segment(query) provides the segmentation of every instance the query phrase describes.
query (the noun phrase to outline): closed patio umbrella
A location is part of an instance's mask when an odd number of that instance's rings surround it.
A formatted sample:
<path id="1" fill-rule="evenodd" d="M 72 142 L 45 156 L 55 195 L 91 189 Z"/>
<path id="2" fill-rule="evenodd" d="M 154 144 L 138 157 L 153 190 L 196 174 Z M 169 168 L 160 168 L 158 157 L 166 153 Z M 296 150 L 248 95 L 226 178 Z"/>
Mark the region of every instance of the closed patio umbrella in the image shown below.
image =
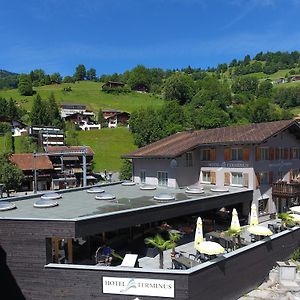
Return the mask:
<path id="1" fill-rule="evenodd" d="M 194 247 L 196 248 L 203 240 L 203 232 L 202 221 L 201 217 L 198 217 L 197 222 L 197 224 L 195 234 Z"/>
<path id="2" fill-rule="evenodd" d="M 238 214 L 235 208 L 234 208 L 232 212 L 232 218 L 231 223 L 230 230 L 238 232 L 241 230 L 239 221 Z"/>
<path id="3" fill-rule="evenodd" d="M 290 207 L 290 211 L 291 211 L 295 213 L 300 214 L 300 206 L 292 206 L 294 207 Z"/>
<path id="4" fill-rule="evenodd" d="M 258 225 L 258 221 L 257 210 L 255 203 L 254 202 L 251 206 L 250 219 L 250 226 L 254 225 Z"/>
<path id="5" fill-rule="evenodd" d="M 251 234 L 255 235 L 264 236 L 269 236 L 273 234 L 271 230 L 264 226 L 260 225 L 253 225 L 249 227 L 248 226 L 248 230 Z"/>

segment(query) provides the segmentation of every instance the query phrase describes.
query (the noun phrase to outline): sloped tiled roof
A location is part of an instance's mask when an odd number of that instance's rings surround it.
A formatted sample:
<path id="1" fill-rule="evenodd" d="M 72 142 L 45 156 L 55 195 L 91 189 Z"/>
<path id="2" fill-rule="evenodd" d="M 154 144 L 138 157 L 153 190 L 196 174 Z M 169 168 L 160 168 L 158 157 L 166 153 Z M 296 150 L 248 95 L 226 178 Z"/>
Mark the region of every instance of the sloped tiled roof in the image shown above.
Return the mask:
<path id="1" fill-rule="evenodd" d="M 284 120 L 280 121 L 270 122 L 242 125 L 238 126 L 217 128 L 205 130 L 190 131 L 180 132 L 158 141 L 143 147 L 130 153 L 123 155 L 124 158 L 163 157 L 173 158 L 182 154 L 201 145 L 234 144 L 258 144 L 263 142 L 272 136 L 290 127 L 295 126 L 299 132 L 300 130 L 300 125 L 294 120 Z"/>
<path id="2" fill-rule="evenodd" d="M 28 153 L 23 153 L 19 154 L 13 154 L 10 158 L 11 162 L 15 164 L 23 171 L 33 170 L 34 168 L 38 170 L 49 170 L 53 169 L 53 167 L 52 163 L 47 155 L 40 156 L 36 156 L 34 160 L 33 155 L 34 154 Z"/>
<path id="3" fill-rule="evenodd" d="M 77 151 L 82 151 L 83 149 L 83 147 L 81 146 L 48 146 L 48 152 L 49 154 L 59 152 L 70 152 L 72 155 L 72 152 Z M 86 146 L 86 149 L 87 155 L 94 155 L 94 153 L 91 147 L 90 146 Z"/>

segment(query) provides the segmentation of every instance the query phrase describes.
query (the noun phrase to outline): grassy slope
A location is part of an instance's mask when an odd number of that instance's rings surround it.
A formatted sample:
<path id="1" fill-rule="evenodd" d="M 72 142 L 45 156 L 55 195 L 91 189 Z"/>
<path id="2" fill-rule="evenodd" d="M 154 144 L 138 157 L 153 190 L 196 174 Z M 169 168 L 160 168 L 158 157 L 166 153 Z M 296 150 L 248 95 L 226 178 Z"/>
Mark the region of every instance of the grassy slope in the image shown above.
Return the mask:
<path id="1" fill-rule="evenodd" d="M 133 138 L 131 132 L 126 128 L 113 128 L 115 129 L 103 128 L 105 129 L 90 131 L 79 131 L 79 137 L 80 143 L 91 146 L 95 153 L 96 154 L 94 158 L 95 164 L 95 171 L 103 171 L 104 169 L 114 171 L 119 171 L 122 163 L 121 155 L 136 149 L 133 143 Z"/>
<path id="2" fill-rule="evenodd" d="M 91 146 L 95 153 L 94 160 L 95 164 L 94 169 L 96 171 L 105 171 L 103 170 L 119 171 L 122 163 L 121 155 L 129 152 L 136 149 L 133 143 L 133 138 L 131 132 L 127 128 L 121 127 L 112 129 L 106 128 L 100 130 L 90 131 L 79 131 L 79 136 L 80 144 L 85 145 Z M 0 155 L 5 149 L 5 137 L 0 135 Z M 16 136 L 15 141 L 15 152 L 20 154 L 20 138 Z"/>
<path id="3" fill-rule="evenodd" d="M 129 94 L 114 95 L 102 92 L 101 88 L 102 84 L 100 83 L 85 81 L 77 83 L 71 84 L 51 85 L 34 88 L 40 94 L 43 99 L 45 99 L 53 92 L 58 103 L 64 102 L 84 104 L 88 106 L 88 108 L 97 111 L 99 108 L 104 109 L 117 109 L 131 112 L 143 106 L 161 107 L 163 103 L 163 100 L 155 96 L 148 94 L 144 94 L 133 92 Z M 31 109 L 34 96 L 21 96 L 16 88 L 13 90 L 0 90 L 0 96 L 8 99 L 11 97 L 19 102 L 22 106 L 28 110 Z M 72 88 L 72 92 L 63 92 L 63 88 L 69 86 Z"/>

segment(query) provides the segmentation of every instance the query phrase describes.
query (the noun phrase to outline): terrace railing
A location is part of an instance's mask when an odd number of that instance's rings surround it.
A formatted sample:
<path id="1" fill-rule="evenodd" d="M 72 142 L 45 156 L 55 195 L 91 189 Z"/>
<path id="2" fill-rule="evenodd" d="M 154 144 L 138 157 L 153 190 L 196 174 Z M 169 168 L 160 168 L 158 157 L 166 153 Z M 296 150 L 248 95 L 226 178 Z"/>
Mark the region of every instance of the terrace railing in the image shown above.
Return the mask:
<path id="1" fill-rule="evenodd" d="M 297 182 L 293 182 L 289 183 L 283 181 L 281 182 L 277 182 L 272 184 L 272 196 L 279 197 L 293 197 L 300 196 L 300 183 Z"/>

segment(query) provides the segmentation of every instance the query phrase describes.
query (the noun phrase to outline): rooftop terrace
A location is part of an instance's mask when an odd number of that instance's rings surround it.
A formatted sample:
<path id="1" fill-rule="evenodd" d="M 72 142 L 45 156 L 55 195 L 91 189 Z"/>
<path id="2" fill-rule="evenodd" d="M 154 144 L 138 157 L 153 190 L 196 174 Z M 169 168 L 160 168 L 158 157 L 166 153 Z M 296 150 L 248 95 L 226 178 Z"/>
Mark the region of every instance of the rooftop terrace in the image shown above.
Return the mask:
<path id="1" fill-rule="evenodd" d="M 204 194 L 189 194 L 185 193 L 185 189 L 177 189 L 161 187 L 157 187 L 156 190 L 140 190 L 140 185 L 130 186 L 124 186 L 121 184 L 112 184 L 108 185 L 99 185 L 107 192 L 117 197 L 112 200 L 95 200 L 96 194 L 87 193 L 87 189 L 77 189 L 58 191 L 63 197 L 57 200 L 58 206 L 47 208 L 38 208 L 34 207 L 34 203 L 40 199 L 41 193 L 33 196 L 19 197 L 12 198 L 8 201 L 14 202 L 17 208 L 7 211 L 0 211 L 0 219 L 22 219 L 55 220 L 70 220 L 74 221 L 122 213 L 156 207 L 163 206 L 172 206 L 184 202 L 188 202 L 201 201 L 201 199 L 205 199 L 219 197 L 225 194 L 234 194 L 249 190 L 244 188 L 238 188 L 230 187 L 228 192 L 214 192 L 210 190 L 212 186 L 203 186 L 204 190 Z M 153 198 L 161 193 L 167 193 L 175 196 L 175 199 L 165 203 L 161 203 Z"/>

